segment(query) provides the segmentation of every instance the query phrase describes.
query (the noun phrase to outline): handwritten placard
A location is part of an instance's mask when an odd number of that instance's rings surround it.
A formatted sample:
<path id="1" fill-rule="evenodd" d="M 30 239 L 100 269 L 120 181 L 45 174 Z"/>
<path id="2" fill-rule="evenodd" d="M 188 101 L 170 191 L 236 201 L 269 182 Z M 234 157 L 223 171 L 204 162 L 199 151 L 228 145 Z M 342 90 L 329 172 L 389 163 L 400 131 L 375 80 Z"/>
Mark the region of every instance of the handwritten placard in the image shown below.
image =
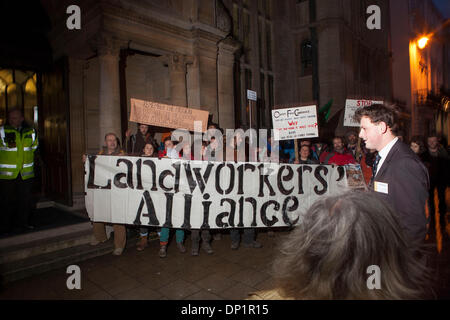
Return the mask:
<path id="1" fill-rule="evenodd" d="M 272 117 L 274 132 L 274 140 L 304 139 L 318 137 L 318 125 L 316 109 L 316 105 L 307 106 L 272 110 Z"/>
<path id="2" fill-rule="evenodd" d="M 131 98 L 131 104 L 130 121 L 145 124 L 162 127 L 177 129 L 185 129 L 191 131 L 197 131 L 194 125 L 195 121 L 201 121 L 201 132 L 205 132 L 207 129 L 208 115 L 209 115 L 208 111 L 182 107 Z"/>
<path id="3" fill-rule="evenodd" d="M 359 127 L 360 123 L 355 121 L 354 118 L 355 113 L 357 109 L 367 106 L 371 106 L 373 104 L 383 104 L 383 101 L 367 100 L 361 99 L 357 100 L 353 99 L 347 99 L 346 102 L 345 109 L 344 122 L 344 126 L 355 127 Z"/>

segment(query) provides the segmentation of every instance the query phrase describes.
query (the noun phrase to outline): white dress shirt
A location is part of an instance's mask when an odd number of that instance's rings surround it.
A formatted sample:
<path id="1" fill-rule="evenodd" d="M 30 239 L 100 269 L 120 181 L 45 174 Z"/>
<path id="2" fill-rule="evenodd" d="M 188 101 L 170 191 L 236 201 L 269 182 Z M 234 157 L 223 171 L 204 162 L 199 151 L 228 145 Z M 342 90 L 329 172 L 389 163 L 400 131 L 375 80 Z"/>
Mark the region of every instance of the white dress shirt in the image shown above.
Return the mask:
<path id="1" fill-rule="evenodd" d="M 387 144 L 383 149 L 378 152 L 379 156 L 380 156 L 380 160 L 377 167 L 377 174 L 379 173 L 382 166 L 387 156 L 394 144 L 398 141 L 398 137 L 395 137 L 392 141 Z"/>

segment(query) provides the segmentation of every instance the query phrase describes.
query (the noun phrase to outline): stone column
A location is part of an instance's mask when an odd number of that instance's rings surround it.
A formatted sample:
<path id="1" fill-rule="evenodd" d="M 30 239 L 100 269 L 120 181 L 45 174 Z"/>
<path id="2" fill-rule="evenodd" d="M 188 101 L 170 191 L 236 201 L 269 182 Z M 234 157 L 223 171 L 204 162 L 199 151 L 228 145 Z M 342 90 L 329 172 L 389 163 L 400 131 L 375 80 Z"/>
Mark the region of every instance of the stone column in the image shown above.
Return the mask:
<path id="1" fill-rule="evenodd" d="M 173 54 L 168 57 L 170 84 L 171 100 L 173 105 L 184 107 L 188 106 L 187 105 L 186 77 L 186 57 L 183 55 Z"/>
<path id="2" fill-rule="evenodd" d="M 74 203 L 76 204 L 80 198 L 84 202 L 84 185 L 83 181 L 84 173 L 84 165 L 79 160 L 86 151 L 85 140 L 85 126 L 83 87 L 83 67 L 84 61 L 69 57 L 69 78 L 70 130 L 70 143 L 71 153 L 70 151 L 72 166 L 71 165 L 72 175 L 72 190 Z"/>
<path id="3" fill-rule="evenodd" d="M 104 135 L 111 132 L 116 134 L 119 138 L 121 135 L 121 124 L 120 101 L 119 78 L 119 55 L 120 47 L 112 38 L 101 36 L 98 40 L 97 47 L 99 66 L 99 119 L 100 145 L 104 145 Z"/>
<path id="4" fill-rule="evenodd" d="M 234 53 L 238 48 L 238 43 L 231 38 L 227 38 L 219 43 L 219 49 L 217 68 L 218 80 L 218 89 L 217 93 L 218 97 L 218 103 L 220 126 L 224 128 L 235 128 L 234 95 L 233 96 L 234 89 L 233 67 L 234 65 Z"/>

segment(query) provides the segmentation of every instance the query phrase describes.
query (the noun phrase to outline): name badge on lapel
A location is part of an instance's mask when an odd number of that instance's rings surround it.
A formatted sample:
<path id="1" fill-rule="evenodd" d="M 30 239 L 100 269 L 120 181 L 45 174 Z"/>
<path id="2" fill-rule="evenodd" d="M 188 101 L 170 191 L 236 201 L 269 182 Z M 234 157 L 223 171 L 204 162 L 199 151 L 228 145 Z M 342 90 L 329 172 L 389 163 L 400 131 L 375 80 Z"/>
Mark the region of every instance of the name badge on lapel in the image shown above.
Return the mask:
<path id="1" fill-rule="evenodd" d="M 380 181 L 375 181 L 374 184 L 374 190 L 381 193 L 388 194 L 388 183 L 378 182 Z"/>

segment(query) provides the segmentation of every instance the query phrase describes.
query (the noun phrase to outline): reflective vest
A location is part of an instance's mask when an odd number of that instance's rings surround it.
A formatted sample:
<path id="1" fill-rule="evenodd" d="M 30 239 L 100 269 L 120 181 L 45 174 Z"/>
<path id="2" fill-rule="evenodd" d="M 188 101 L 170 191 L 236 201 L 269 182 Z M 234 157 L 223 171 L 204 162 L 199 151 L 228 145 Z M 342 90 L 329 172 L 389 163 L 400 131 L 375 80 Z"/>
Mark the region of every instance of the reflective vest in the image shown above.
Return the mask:
<path id="1" fill-rule="evenodd" d="M 0 127 L 0 179 L 15 179 L 20 174 L 23 180 L 29 179 L 34 177 L 34 153 L 38 146 L 38 140 L 36 132 L 33 128 L 23 128 L 22 133 L 8 125 Z"/>

